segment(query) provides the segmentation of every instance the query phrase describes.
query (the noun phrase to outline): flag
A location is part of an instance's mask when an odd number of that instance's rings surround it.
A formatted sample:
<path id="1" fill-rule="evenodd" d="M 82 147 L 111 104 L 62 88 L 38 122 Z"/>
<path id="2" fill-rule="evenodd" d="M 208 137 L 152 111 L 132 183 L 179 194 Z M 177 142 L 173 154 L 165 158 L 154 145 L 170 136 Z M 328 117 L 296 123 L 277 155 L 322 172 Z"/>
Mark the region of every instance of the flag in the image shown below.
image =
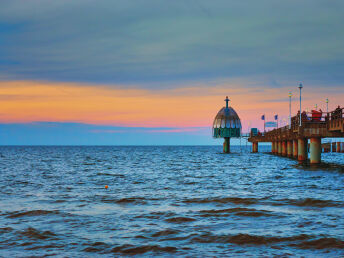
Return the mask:
<path id="1" fill-rule="evenodd" d="M 278 120 L 278 115 L 275 115 L 274 118 L 276 120 Z"/>
<path id="2" fill-rule="evenodd" d="M 261 120 L 265 120 L 265 115 L 262 115 Z"/>

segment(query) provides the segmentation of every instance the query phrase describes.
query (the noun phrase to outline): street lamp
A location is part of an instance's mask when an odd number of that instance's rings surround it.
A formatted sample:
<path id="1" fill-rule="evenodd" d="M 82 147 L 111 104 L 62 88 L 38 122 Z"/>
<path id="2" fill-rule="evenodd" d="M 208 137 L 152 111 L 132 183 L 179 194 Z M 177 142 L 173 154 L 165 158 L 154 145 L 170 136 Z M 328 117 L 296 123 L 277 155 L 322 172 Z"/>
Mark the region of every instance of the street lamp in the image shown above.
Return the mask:
<path id="1" fill-rule="evenodd" d="M 292 94 L 293 93 L 289 92 L 289 129 L 291 129 L 291 102 Z"/>
<path id="2" fill-rule="evenodd" d="M 302 101 L 301 95 L 301 91 L 303 87 L 302 83 L 300 83 L 298 88 L 300 89 L 300 111 L 299 126 L 303 125 L 302 124 L 301 113 L 302 113 L 301 106 L 301 99 Z"/>
<path id="3" fill-rule="evenodd" d="M 287 122 L 287 120 L 288 119 L 284 118 L 282 120 L 284 126 L 286 126 Z"/>
<path id="4" fill-rule="evenodd" d="M 326 101 L 327 107 L 327 114 L 328 112 L 328 105 L 329 101 L 327 97 Z"/>

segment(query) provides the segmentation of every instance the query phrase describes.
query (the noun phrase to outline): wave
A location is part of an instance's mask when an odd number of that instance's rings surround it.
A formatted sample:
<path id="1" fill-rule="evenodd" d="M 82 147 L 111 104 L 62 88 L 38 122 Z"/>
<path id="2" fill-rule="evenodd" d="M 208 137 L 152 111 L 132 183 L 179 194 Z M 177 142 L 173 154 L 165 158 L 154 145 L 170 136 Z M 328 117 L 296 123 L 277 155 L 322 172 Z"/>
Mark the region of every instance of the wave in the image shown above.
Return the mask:
<path id="1" fill-rule="evenodd" d="M 292 244 L 289 246 L 295 246 L 302 249 L 336 249 L 334 248 L 340 249 L 344 249 L 344 241 L 334 238 L 321 238 L 315 240 L 305 241 L 299 244 Z"/>
<path id="2" fill-rule="evenodd" d="M 20 234 L 30 238 L 39 239 L 43 239 L 41 240 L 48 239 L 56 239 L 56 234 L 50 231 L 40 231 L 34 228 L 30 227 L 25 230 L 20 232 Z"/>
<path id="3" fill-rule="evenodd" d="M 226 203 L 243 204 L 248 205 L 255 204 L 259 202 L 259 199 L 253 198 L 248 198 L 230 197 L 226 197 L 222 198 L 218 197 L 213 197 L 215 198 L 207 198 L 201 199 L 199 198 L 187 199 L 182 202 L 187 203 Z"/>
<path id="4" fill-rule="evenodd" d="M 154 211 L 156 212 L 152 212 L 149 214 L 160 216 L 171 216 L 175 215 L 175 213 L 170 211 Z"/>
<path id="5" fill-rule="evenodd" d="M 230 203 L 236 204 L 251 205 L 256 204 L 260 202 L 266 204 L 277 206 L 290 205 L 302 207 L 316 207 L 320 208 L 329 207 L 344 207 L 344 203 L 343 202 L 328 200 L 315 199 L 311 198 L 299 199 L 284 199 L 267 201 L 268 198 L 259 198 L 261 199 L 253 198 L 227 197 L 222 198 L 218 197 L 215 197 L 213 198 L 196 198 L 183 200 L 184 203 L 200 203 L 198 204 L 207 203 L 223 203 L 221 204 Z"/>
<path id="6" fill-rule="evenodd" d="M 54 200 L 53 203 L 60 203 L 67 202 L 67 200 L 63 200 L 59 199 L 58 200 Z"/>
<path id="7" fill-rule="evenodd" d="M 107 203 L 127 204 L 145 204 L 147 203 L 145 198 L 139 197 L 133 197 L 117 199 L 110 199 L 105 197 L 101 199 L 102 202 Z"/>
<path id="8" fill-rule="evenodd" d="M 223 217 L 231 215 L 240 216 L 250 217 L 273 216 L 273 214 L 269 211 L 264 210 L 260 210 L 244 208 L 236 207 L 238 208 L 233 208 L 217 210 L 202 210 L 199 212 L 204 213 L 200 216 L 203 217 L 209 217 L 214 216 Z"/>
<path id="9" fill-rule="evenodd" d="M 320 208 L 329 207 L 344 207 L 344 203 L 330 200 L 325 200 L 309 198 L 305 198 L 307 199 L 286 199 L 278 200 L 278 202 L 273 204 L 276 205 L 286 205 L 284 204 L 302 207 L 316 207 Z"/>
<path id="10" fill-rule="evenodd" d="M 126 176 L 123 174 L 115 174 L 103 172 L 98 172 L 97 175 L 103 175 L 108 176 L 121 177 L 122 178 Z"/>
<path id="11" fill-rule="evenodd" d="M 105 249 L 109 247 L 109 245 L 103 242 L 96 242 L 92 244 L 84 249 L 82 250 L 85 252 L 101 252 Z"/>
<path id="12" fill-rule="evenodd" d="M 157 201 L 162 199 L 156 198 L 137 197 L 128 197 L 117 199 L 119 198 L 114 199 L 110 196 L 106 195 L 102 195 L 104 196 L 99 196 L 96 198 L 100 197 L 100 201 L 105 203 L 109 203 L 126 204 L 145 204 L 149 201 Z"/>
<path id="13" fill-rule="evenodd" d="M 3 227 L 5 228 L 0 228 L 0 234 L 3 234 L 13 231 L 13 228 L 9 227 Z"/>
<path id="14" fill-rule="evenodd" d="M 226 235 L 220 235 L 205 234 L 197 236 L 191 239 L 192 242 L 203 243 L 230 243 L 240 245 L 245 245 L 249 244 L 254 245 L 264 245 L 281 242 L 290 241 L 294 241 L 310 239 L 311 237 L 307 235 L 303 234 L 289 237 L 284 237 L 264 236 L 252 235 L 248 234 Z"/>
<path id="15" fill-rule="evenodd" d="M 244 211 L 257 211 L 254 209 L 242 208 L 238 207 L 236 208 L 223 209 L 217 210 L 213 210 L 215 209 L 209 210 L 202 210 L 199 212 L 204 213 L 216 214 L 221 213 L 228 213 Z"/>
<path id="16" fill-rule="evenodd" d="M 33 210 L 29 211 L 21 212 L 17 211 L 13 212 L 7 214 L 7 218 L 18 218 L 28 216 L 37 216 L 53 214 L 60 214 L 60 212 L 58 211 L 40 210 Z"/>
<path id="17" fill-rule="evenodd" d="M 143 219 L 141 218 L 150 219 L 159 219 L 171 217 L 177 215 L 173 212 L 163 212 L 157 211 L 159 212 L 151 212 L 147 214 L 142 214 L 135 216 L 135 219 Z"/>
<path id="18" fill-rule="evenodd" d="M 158 245 L 153 245 L 135 246 L 127 244 L 125 245 L 119 246 L 112 249 L 112 252 L 115 253 L 125 254 L 132 255 L 143 254 L 149 252 L 163 253 L 165 252 L 169 253 L 173 253 L 177 251 L 177 248 L 175 247 L 165 246 L 167 247 L 162 247 Z"/>
<path id="19" fill-rule="evenodd" d="M 27 248 L 24 250 L 31 250 L 46 249 L 59 248 L 63 248 L 64 246 L 65 245 L 61 245 L 49 244 L 50 245 L 36 246 Z"/>
<path id="20" fill-rule="evenodd" d="M 268 217 L 273 216 L 273 215 L 267 212 L 262 211 L 259 211 L 255 212 L 239 212 L 235 213 L 236 216 L 253 217 Z"/>
<path id="21" fill-rule="evenodd" d="M 178 234 L 180 231 L 168 229 L 166 230 L 160 231 L 153 234 L 152 237 L 158 237 L 171 235 L 176 234 Z"/>
<path id="22" fill-rule="evenodd" d="M 92 166 L 97 164 L 94 162 L 85 162 L 83 163 L 81 164 L 83 165 L 88 166 Z"/>
<path id="23" fill-rule="evenodd" d="M 171 218 L 164 220 L 167 222 L 173 223 L 177 223 L 190 222 L 195 221 L 195 219 L 186 217 L 173 217 L 175 218 Z"/>
<path id="24" fill-rule="evenodd" d="M 152 212 L 148 214 L 142 214 L 135 216 L 135 218 L 139 218 L 156 219 L 161 219 L 163 217 L 170 217 L 176 215 L 174 212 Z"/>
<path id="25" fill-rule="evenodd" d="M 134 197 L 132 198 L 123 198 L 116 201 L 116 203 L 120 204 L 123 203 L 129 203 L 144 204 L 146 203 L 145 198 L 138 197 Z"/>

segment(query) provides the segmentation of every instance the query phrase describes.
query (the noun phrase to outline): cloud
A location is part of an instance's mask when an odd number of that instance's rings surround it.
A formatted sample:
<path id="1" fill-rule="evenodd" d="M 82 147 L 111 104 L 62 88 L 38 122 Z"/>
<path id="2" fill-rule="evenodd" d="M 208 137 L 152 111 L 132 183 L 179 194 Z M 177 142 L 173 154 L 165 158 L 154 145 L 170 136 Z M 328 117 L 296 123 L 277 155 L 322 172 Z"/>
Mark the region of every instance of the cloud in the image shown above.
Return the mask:
<path id="1" fill-rule="evenodd" d="M 261 78 L 267 87 L 280 87 L 282 81 L 293 82 L 304 81 L 338 85 L 343 81 L 344 51 L 344 36 L 342 32 L 344 2 L 340 0 L 326 1 L 321 0 L 283 1 L 264 0 L 234 1 L 222 0 L 208 1 L 118 0 L 114 1 L 106 0 L 101 1 L 79 0 L 72 1 L 62 0 L 34 0 L 30 1 L 14 0 L 3 0 L 0 12 L 0 27 L 4 28 L 0 45 L 0 77 L 22 79 L 65 81 L 134 85 L 145 88 L 160 88 L 172 83 L 177 88 L 180 82 L 243 78 L 251 80 Z"/>
<path id="2" fill-rule="evenodd" d="M 268 118 L 276 114 L 281 117 L 289 115 L 288 92 L 293 91 L 292 108 L 292 114 L 297 113 L 298 101 L 298 89 L 292 85 L 288 85 L 278 88 L 252 88 L 239 83 L 228 84 L 224 83 L 209 86 L 200 84 L 179 86 L 179 88 L 157 89 L 143 89 L 139 87 L 127 89 L 116 85 L 109 86 L 97 84 L 66 83 L 30 81 L 0 81 L 0 96 L 1 104 L 0 123 L 30 123 L 40 121 L 70 123 L 82 123 L 98 125 L 108 125 L 120 127 L 145 127 L 156 128 L 151 133 L 158 134 L 174 133 L 195 134 L 201 133 L 194 128 L 202 128 L 211 126 L 216 113 L 224 106 L 224 99 L 227 94 L 231 100 L 230 104 L 236 111 L 241 119 L 245 131 L 249 124 L 259 127 L 263 126 L 260 119 L 261 114 L 265 113 Z M 335 91 L 325 87 L 316 89 L 305 84 L 303 91 L 303 107 L 311 110 L 317 103 L 320 109 L 326 110 L 325 98 L 330 98 L 329 108 L 331 110 L 342 103 L 343 85 Z"/>
<path id="3" fill-rule="evenodd" d="M 139 133 L 154 133 L 152 134 L 161 133 L 193 133 L 191 134 L 204 133 L 204 132 L 208 133 L 208 135 L 212 128 L 208 127 L 193 127 L 173 128 L 153 128 L 155 129 L 149 128 L 140 128 L 132 127 L 134 128 L 114 129 L 95 129 L 90 131 L 93 133 L 107 133 L 111 134 L 122 133 L 130 132 Z"/>

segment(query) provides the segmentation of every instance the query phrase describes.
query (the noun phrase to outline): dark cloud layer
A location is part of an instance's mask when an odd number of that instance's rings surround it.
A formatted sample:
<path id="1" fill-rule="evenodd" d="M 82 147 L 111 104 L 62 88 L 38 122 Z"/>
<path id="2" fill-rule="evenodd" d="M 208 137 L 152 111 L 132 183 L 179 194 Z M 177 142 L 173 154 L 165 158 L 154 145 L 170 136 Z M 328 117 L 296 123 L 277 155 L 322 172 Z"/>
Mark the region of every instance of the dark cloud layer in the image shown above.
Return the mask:
<path id="1" fill-rule="evenodd" d="M 263 78 L 270 87 L 279 87 L 281 81 L 313 81 L 318 85 L 325 84 L 339 85 L 343 82 L 344 54 L 344 35 L 342 27 L 344 23 L 344 0 L 290 0 L 286 1 L 264 0 L 231 1 L 227 0 L 178 0 L 174 1 L 158 0 L 104 0 L 100 1 L 82 0 L 2 0 L 0 11 L 0 79 L 34 79 L 104 83 L 130 83 L 152 87 L 165 83 L 176 84 L 191 80 L 195 81 L 240 78 L 250 79 Z"/>

